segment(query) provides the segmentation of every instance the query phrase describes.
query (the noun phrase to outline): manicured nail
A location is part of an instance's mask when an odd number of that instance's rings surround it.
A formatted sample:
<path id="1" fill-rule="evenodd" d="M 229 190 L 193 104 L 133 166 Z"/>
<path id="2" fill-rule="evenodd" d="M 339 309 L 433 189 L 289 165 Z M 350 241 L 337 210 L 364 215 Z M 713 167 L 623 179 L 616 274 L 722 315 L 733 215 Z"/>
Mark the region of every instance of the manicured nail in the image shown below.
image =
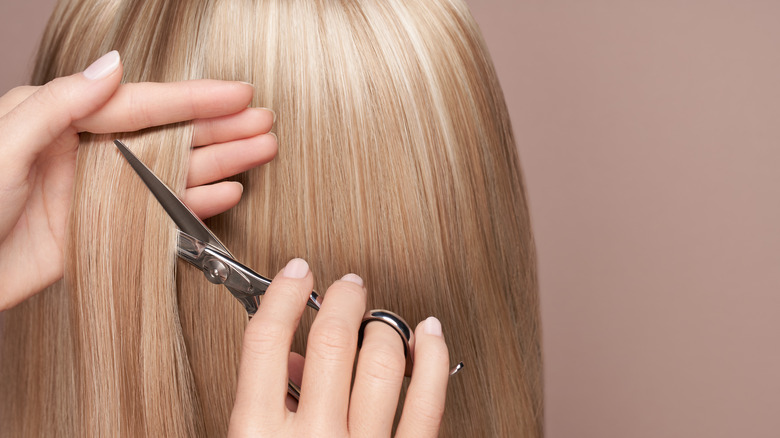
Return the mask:
<path id="1" fill-rule="evenodd" d="M 94 62 L 86 69 L 83 72 L 84 77 L 90 80 L 98 80 L 106 77 L 116 70 L 120 63 L 120 56 L 116 49 L 107 53 Z"/>
<path id="2" fill-rule="evenodd" d="M 298 279 L 305 277 L 309 271 L 309 266 L 305 260 L 299 258 L 295 258 L 288 262 L 282 273 L 284 277 Z"/>
<path id="3" fill-rule="evenodd" d="M 346 281 L 352 282 L 359 285 L 359 286 L 363 286 L 365 284 L 364 283 L 361 277 L 353 273 L 351 273 L 342 277 L 341 280 Z"/>
<path id="4" fill-rule="evenodd" d="M 277 118 L 275 111 L 269 108 L 265 107 L 261 107 L 259 108 L 270 112 L 272 112 L 271 113 L 273 117 L 273 123 L 275 123 Z"/>
<path id="5" fill-rule="evenodd" d="M 236 185 L 237 183 L 240 189 L 242 194 L 243 194 L 244 188 L 243 184 L 240 183 L 240 182 L 236 182 L 235 181 Z"/>
<path id="6" fill-rule="evenodd" d="M 238 82 L 252 86 L 254 89 L 254 84 L 250 83 L 251 82 L 242 81 L 238 81 Z"/>
<path id="7" fill-rule="evenodd" d="M 429 335 L 442 336 L 442 327 L 440 322 L 436 317 L 431 316 L 425 320 L 423 327 L 424 333 Z"/>

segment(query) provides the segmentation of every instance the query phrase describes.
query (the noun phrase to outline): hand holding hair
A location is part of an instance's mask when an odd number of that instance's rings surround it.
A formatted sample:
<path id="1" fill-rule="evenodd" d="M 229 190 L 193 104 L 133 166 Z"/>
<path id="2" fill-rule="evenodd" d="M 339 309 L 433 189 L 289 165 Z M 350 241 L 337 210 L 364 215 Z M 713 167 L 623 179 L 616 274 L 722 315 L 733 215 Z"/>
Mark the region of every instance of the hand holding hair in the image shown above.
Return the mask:
<path id="1" fill-rule="evenodd" d="M 63 274 L 65 235 L 72 192 L 80 132 L 105 133 L 126 132 L 194 119 L 193 149 L 184 200 L 202 219 L 223 212 L 237 204 L 243 191 L 240 183 L 228 182 L 206 185 L 269 161 L 276 153 L 276 137 L 269 132 L 273 123 L 273 115 L 269 110 L 248 108 L 254 90 L 251 85 L 236 82 L 197 80 L 174 83 L 141 83 L 120 85 L 122 66 L 118 52 L 112 51 L 100 58 L 83 72 L 56 79 L 40 87 L 17 87 L 0 98 L 0 234 L 0 311 L 12 307 L 61 278 Z"/>
<path id="2" fill-rule="evenodd" d="M 304 436 L 331 437 L 390 437 L 404 374 L 405 362 L 401 341 L 397 333 L 384 324 L 368 324 L 358 359 L 354 383 L 351 387 L 359 326 L 366 309 L 366 291 L 361 278 L 350 273 L 329 287 L 309 334 L 306 360 L 290 351 L 293 336 L 313 285 L 313 277 L 305 260 L 293 259 L 275 278 L 264 296 L 262 304 L 245 330 L 235 405 L 230 420 L 229 437 L 281 437 Z M 405 404 L 396 433 L 397 437 L 437 437 L 442 417 L 449 374 L 448 352 L 438 320 L 429 317 L 415 329 L 414 366 Z M 297 406 L 287 395 L 288 368 L 290 378 L 301 386 L 301 398 Z"/>

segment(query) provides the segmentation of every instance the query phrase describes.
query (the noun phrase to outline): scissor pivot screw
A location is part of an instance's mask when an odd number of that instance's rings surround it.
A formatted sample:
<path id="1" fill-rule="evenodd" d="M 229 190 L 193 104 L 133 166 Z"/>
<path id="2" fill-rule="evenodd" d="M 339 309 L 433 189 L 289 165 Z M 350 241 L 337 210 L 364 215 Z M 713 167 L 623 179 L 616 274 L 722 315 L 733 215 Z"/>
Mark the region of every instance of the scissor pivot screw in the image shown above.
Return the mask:
<path id="1" fill-rule="evenodd" d="M 203 268 L 204 274 L 208 281 L 214 284 L 223 284 L 227 278 L 229 273 L 229 268 L 222 262 L 214 258 L 212 258 L 204 262 Z"/>

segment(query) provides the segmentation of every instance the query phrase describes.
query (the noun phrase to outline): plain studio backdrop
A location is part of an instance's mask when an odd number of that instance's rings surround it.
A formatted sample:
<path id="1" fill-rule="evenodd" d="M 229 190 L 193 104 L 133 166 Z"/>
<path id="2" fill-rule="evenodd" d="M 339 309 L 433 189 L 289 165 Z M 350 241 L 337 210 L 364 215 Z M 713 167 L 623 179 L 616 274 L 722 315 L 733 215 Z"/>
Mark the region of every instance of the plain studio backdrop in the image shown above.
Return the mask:
<path id="1" fill-rule="evenodd" d="M 539 256 L 545 363 L 547 437 L 780 437 L 780 147 L 780 2 L 749 0 L 650 1 L 524 0 L 469 0 L 472 11 L 483 30 L 507 98 L 526 179 Z M 36 47 L 53 6 L 54 0 L 2 1 L 0 5 L 0 94 L 27 81 Z"/>

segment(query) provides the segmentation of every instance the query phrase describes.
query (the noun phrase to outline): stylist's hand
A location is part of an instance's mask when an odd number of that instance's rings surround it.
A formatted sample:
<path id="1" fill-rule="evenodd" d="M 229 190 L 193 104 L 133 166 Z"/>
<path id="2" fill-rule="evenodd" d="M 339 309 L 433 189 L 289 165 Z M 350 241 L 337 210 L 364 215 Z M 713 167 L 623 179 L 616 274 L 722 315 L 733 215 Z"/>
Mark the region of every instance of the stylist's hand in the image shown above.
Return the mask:
<path id="1" fill-rule="evenodd" d="M 243 171 L 270 160 L 276 153 L 276 138 L 268 133 L 273 123 L 273 115 L 265 109 L 247 109 L 254 91 L 251 85 L 234 82 L 202 80 L 173 83 L 143 83 L 120 85 L 122 66 L 117 52 L 109 52 L 81 73 L 56 79 L 43 86 L 15 88 L 0 98 L 0 311 L 13 306 L 61 278 L 63 273 L 64 237 L 72 194 L 79 132 L 105 133 L 124 132 L 194 119 L 193 146 L 204 146 L 193 151 L 184 201 L 202 218 L 227 210 L 238 203 L 243 188 L 233 181 L 204 185 Z"/>
<path id="2" fill-rule="evenodd" d="M 300 356 L 290 354 L 292 338 L 313 286 L 313 277 L 305 261 L 295 258 L 276 276 L 264 297 L 258 311 L 245 330 L 235 405 L 231 416 L 229 435 L 235 437 L 390 437 L 404 372 L 405 362 L 401 339 L 395 331 L 381 323 L 372 323 L 367 326 L 357 365 L 354 387 L 350 390 L 359 327 L 366 308 L 366 291 L 359 276 L 349 274 L 333 284 L 328 290 L 309 334 L 305 367 Z M 438 320 L 431 318 L 419 324 L 415 332 L 414 368 L 396 437 L 437 437 L 443 412 L 449 374 L 447 349 Z M 288 370 L 288 362 L 292 380 L 301 383 L 301 398 L 297 408 L 286 405 Z"/>

